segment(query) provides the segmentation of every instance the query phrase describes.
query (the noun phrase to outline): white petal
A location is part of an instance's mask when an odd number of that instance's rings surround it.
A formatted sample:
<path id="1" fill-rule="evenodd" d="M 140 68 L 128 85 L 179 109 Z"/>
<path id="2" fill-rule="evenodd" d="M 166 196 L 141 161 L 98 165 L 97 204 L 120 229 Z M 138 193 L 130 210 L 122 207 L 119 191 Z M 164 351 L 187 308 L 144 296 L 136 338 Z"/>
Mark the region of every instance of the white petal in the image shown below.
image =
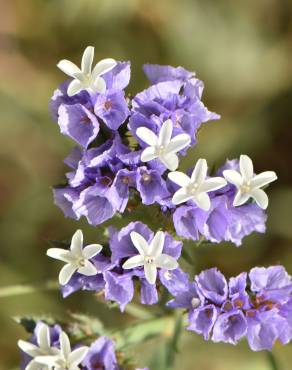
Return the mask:
<path id="1" fill-rule="evenodd" d="M 199 159 L 196 164 L 191 176 L 191 181 L 194 183 L 201 184 L 205 179 L 207 174 L 207 170 L 208 168 L 206 159 Z"/>
<path id="2" fill-rule="evenodd" d="M 144 265 L 144 258 L 141 254 L 134 256 L 130 258 L 122 265 L 123 269 L 132 269 L 136 267 L 138 267 Z"/>
<path id="3" fill-rule="evenodd" d="M 69 354 L 69 359 L 68 357 L 69 363 L 72 366 L 76 365 L 75 366 L 81 363 L 85 357 L 89 349 L 88 347 L 84 346 L 76 349 Z"/>
<path id="4" fill-rule="evenodd" d="M 269 206 L 268 205 L 269 202 L 267 194 L 261 189 L 254 189 L 251 191 L 251 195 L 252 197 L 256 202 L 260 208 L 265 209 Z"/>
<path id="5" fill-rule="evenodd" d="M 36 360 L 31 360 L 27 365 L 24 370 L 42 370 L 44 369 L 43 365 L 38 362 L 34 361 Z"/>
<path id="6" fill-rule="evenodd" d="M 247 201 L 250 197 L 251 196 L 250 193 L 243 193 L 239 191 L 238 191 L 235 197 L 233 202 L 233 206 L 240 206 L 247 202 Z"/>
<path id="7" fill-rule="evenodd" d="M 117 63 L 114 59 L 110 58 L 106 58 L 98 62 L 95 66 L 92 72 L 93 79 L 113 69 L 117 64 Z"/>
<path id="8" fill-rule="evenodd" d="M 104 93 L 106 90 L 106 84 L 105 80 L 101 77 L 97 77 L 94 81 L 90 88 L 93 92 Z"/>
<path id="9" fill-rule="evenodd" d="M 56 359 L 57 361 L 58 357 L 53 355 L 50 355 L 46 356 L 39 356 L 35 357 L 35 361 L 40 364 L 46 365 L 51 369 L 56 363 Z M 40 370 L 43 370 L 43 367 L 39 367 Z"/>
<path id="10" fill-rule="evenodd" d="M 164 268 L 162 269 L 172 270 L 177 268 L 178 266 L 178 262 L 171 256 L 164 254 L 162 254 L 155 259 L 155 263 L 158 268 Z"/>
<path id="11" fill-rule="evenodd" d="M 157 275 L 157 267 L 152 264 L 145 264 L 144 266 L 144 270 L 145 276 L 147 280 L 150 284 L 155 284 Z"/>
<path id="12" fill-rule="evenodd" d="M 172 198 L 172 203 L 176 205 L 183 203 L 191 199 L 193 199 L 193 195 L 188 192 L 187 191 L 185 188 L 182 188 L 175 192 L 175 193 Z"/>
<path id="13" fill-rule="evenodd" d="M 93 263 L 87 260 L 84 261 L 85 265 L 83 266 L 78 268 L 77 272 L 83 275 L 88 276 L 93 276 L 97 274 L 97 269 Z"/>
<path id="14" fill-rule="evenodd" d="M 26 353 L 32 357 L 38 356 L 41 352 L 39 348 L 35 345 L 29 342 L 23 341 L 24 340 L 19 340 L 17 344 L 18 344 L 18 346 L 22 351 Z"/>
<path id="15" fill-rule="evenodd" d="M 277 176 L 275 172 L 273 171 L 265 171 L 253 177 L 251 181 L 251 186 L 254 188 L 259 188 L 268 184 L 276 180 L 277 178 Z"/>
<path id="16" fill-rule="evenodd" d="M 158 157 L 157 156 L 155 153 L 156 153 L 155 148 L 150 146 L 145 149 L 144 150 L 141 155 L 141 161 L 143 162 L 147 162 L 152 160 Z"/>
<path id="17" fill-rule="evenodd" d="M 61 270 L 59 274 L 59 283 L 62 285 L 66 285 L 69 281 L 74 273 L 77 269 L 77 267 L 72 264 L 66 264 Z"/>
<path id="18" fill-rule="evenodd" d="M 79 73 L 81 73 L 81 71 L 75 64 L 68 60 L 61 60 L 57 65 L 58 68 L 63 71 L 63 72 L 71 77 L 74 77 L 74 74 Z"/>
<path id="19" fill-rule="evenodd" d="M 202 209 L 202 210 L 207 211 L 210 209 L 211 205 L 210 199 L 207 193 L 200 193 L 195 195 L 194 195 L 193 199 L 197 206 Z"/>
<path id="20" fill-rule="evenodd" d="M 78 93 L 82 90 L 84 89 L 80 81 L 76 79 L 74 79 L 69 85 L 67 91 L 68 96 L 70 96 L 70 97 Z"/>
<path id="21" fill-rule="evenodd" d="M 71 244 L 70 248 L 72 252 L 75 256 L 82 256 L 83 240 L 83 234 L 81 230 L 80 229 L 76 231 L 72 237 Z"/>
<path id="22" fill-rule="evenodd" d="M 66 333 L 62 331 L 60 334 L 59 338 L 61 351 L 64 356 L 66 359 L 68 358 L 70 353 L 71 353 L 71 347 L 69 338 L 67 334 Z"/>
<path id="23" fill-rule="evenodd" d="M 240 173 L 234 170 L 224 170 L 223 173 L 223 175 L 228 182 L 234 185 L 238 188 L 242 185 L 243 181 L 243 179 Z"/>
<path id="24" fill-rule="evenodd" d="M 191 141 L 191 139 L 189 135 L 187 134 L 180 134 L 171 139 L 171 140 L 167 147 L 167 153 L 169 153 L 174 152 L 174 153 L 178 152 L 189 145 Z"/>
<path id="25" fill-rule="evenodd" d="M 155 235 L 150 244 L 149 251 L 149 255 L 153 257 L 157 257 L 158 256 L 162 253 L 165 241 L 165 236 L 164 232 L 160 231 L 158 231 Z"/>
<path id="26" fill-rule="evenodd" d="M 143 141 L 150 146 L 154 146 L 158 144 L 158 139 L 155 133 L 150 130 L 149 128 L 145 127 L 139 127 L 136 131 L 136 135 Z"/>
<path id="27" fill-rule="evenodd" d="M 227 183 L 225 179 L 221 177 L 214 177 L 206 180 L 202 183 L 200 187 L 200 191 L 205 192 L 213 191 L 221 188 L 225 186 L 226 186 Z"/>
<path id="28" fill-rule="evenodd" d="M 173 153 L 167 153 L 169 154 L 165 154 L 158 157 L 161 162 L 171 171 L 175 171 L 178 167 L 179 163 L 179 160 L 177 155 Z"/>
<path id="29" fill-rule="evenodd" d="M 49 349 L 50 347 L 50 333 L 49 328 L 46 324 L 42 324 L 40 329 L 39 330 L 37 338 L 37 342 L 40 348 L 43 349 Z"/>
<path id="30" fill-rule="evenodd" d="M 190 185 L 191 179 L 187 175 L 182 172 L 177 171 L 173 171 L 173 172 L 168 173 L 168 176 L 171 181 L 182 187 L 186 187 Z"/>
<path id="31" fill-rule="evenodd" d="M 158 140 L 158 145 L 168 146 L 169 143 L 172 135 L 173 127 L 173 122 L 169 119 L 163 123 L 163 124 L 160 130 Z"/>
<path id="32" fill-rule="evenodd" d="M 60 260 L 67 263 L 71 261 L 70 255 L 71 257 L 71 252 L 67 250 L 58 248 L 49 248 L 46 253 L 47 255 L 48 256 L 55 259 Z"/>
<path id="33" fill-rule="evenodd" d="M 143 236 L 138 233 L 134 231 L 133 230 L 130 234 L 130 235 L 132 242 L 137 250 L 139 251 L 140 255 L 145 256 L 147 253 L 149 249 L 148 243 L 147 242 Z"/>
<path id="34" fill-rule="evenodd" d="M 253 164 L 251 159 L 246 155 L 241 155 L 240 158 L 239 165 L 241 173 L 245 181 L 246 180 L 250 180 L 253 176 L 254 172 L 253 171 Z"/>
<path id="35" fill-rule="evenodd" d="M 90 46 L 88 46 L 85 50 L 82 57 L 81 67 L 82 73 L 86 74 L 90 74 L 94 56 L 94 47 Z"/>
<path id="36" fill-rule="evenodd" d="M 91 245 L 87 245 L 82 251 L 82 254 L 84 258 L 89 259 L 95 256 L 100 253 L 103 247 L 99 244 L 89 244 Z"/>

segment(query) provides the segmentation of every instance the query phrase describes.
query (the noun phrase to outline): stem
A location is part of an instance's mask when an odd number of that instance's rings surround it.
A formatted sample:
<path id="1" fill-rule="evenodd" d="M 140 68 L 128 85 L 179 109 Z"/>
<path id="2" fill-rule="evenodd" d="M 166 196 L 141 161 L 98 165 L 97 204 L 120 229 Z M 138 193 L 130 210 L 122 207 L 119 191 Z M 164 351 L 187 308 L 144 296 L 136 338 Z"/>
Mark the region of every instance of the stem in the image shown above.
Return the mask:
<path id="1" fill-rule="evenodd" d="M 145 340 L 153 337 L 159 335 L 166 337 L 168 337 L 172 334 L 173 330 L 174 322 L 174 317 L 170 316 L 165 316 L 158 318 L 137 324 L 129 327 L 123 330 L 111 333 L 116 343 L 117 350 L 120 350 L 131 345 L 143 342 Z"/>
<path id="2" fill-rule="evenodd" d="M 28 294 L 40 292 L 46 290 L 55 290 L 59 289 L 59 285 L 57 281 L 47 281 L 47 282 L 35 284 L 21 285 L 14 285 L 0 288 L 0 298 L 5 298 L 26 294 Z"/>
<path id="3" fill-rule="evenodd" d="M 279 370 L 279 368 L 275 357 L 273 353 L 269 351 L 266 351 L 267 355 L 268 361 L 272 370 Z"/>

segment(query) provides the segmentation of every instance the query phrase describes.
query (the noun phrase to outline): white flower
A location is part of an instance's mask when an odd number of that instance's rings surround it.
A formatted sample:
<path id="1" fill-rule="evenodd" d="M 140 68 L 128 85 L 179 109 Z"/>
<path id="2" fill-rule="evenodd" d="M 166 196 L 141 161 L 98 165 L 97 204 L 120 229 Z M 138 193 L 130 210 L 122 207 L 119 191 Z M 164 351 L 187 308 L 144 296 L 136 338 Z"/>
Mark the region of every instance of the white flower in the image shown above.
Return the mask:
<path id="1" fill-rule="evenodd" d="M 172 138 L 173 125 L 172 121 L 169 119 L 163 123 L 158 136 L 153 132 L 149 129 L 145 127 L 139 127 L 136 132 L 137 136 L 147 144 L 150 145 L 142 152 L 141 159 L 143 162 L 147 162 L 157 158 L 170 170 L 173 171 L 177 168 L 179 163 L 177 155 L 175 154 L 187 146 L 188 146 L 191 140 L 190 136 L 187 134 L 180 134 Z"/>
<path id="2" fill-rule="evenodd" d="M 260 188 L 276 180 L 278 175 L 273 171 L 266 171 L 261 173 L 257 175 L 254 174 L 253 164 L 251 159 L 246 155 L 241 155 L 239 163 L 240 172 L 233 170 L 226 170 L 222 172 L 227 181 L 236 186 L 238 190 L 233 202 L 233 206 L 239 206 L 247 202 L 248 198 L 253 198 L 261 209 L 266 209 L 268 205 L 268 197 L 266 193 Z"/>
<path id="3" fill-rule="evenodd" d="M 155 284 L 157 275 L 157 268 L 161 268 L 169 270 L 172 270 L 178 267 L 177 261 L 171 256 L 162 253 L 164 245 L 165 237 L 164 233 L 160 231 L 156 233 L 156 234 L 149 245 L 142 235 L 134 231 L 130 235 L 132 241 L 134 245 L 140 254 L 134 256 L 130 258 L 121 266 L 125 269 L 132 269 L 140 266 L 144 266 L 145 277 L 150 284 Z"/>
<path id="4" fill-rule="evenodd" d="M 73 81 L 69 84 L 67 92 L 70 97 L 78 93 L 82 90 L 86 90 L 90 92 L 96 92 L 103 93 L 106 89 L 106 85 L 105 81 L 101 76 L 115 67 L 117 63 L 114 59 L 110 58 L 104 59 L 97 63 L 92 71 L 92 66 L 94 55 L 94 47 L 88 46 L 85 50 L 82 57 L 81 65 L 81 69 L 76 66 L 75 64 L 68 60 L 61 60 L 56 66 L 64 72 L 64 73 L 73 78 Z"/>
<path id="5" fill-rule="evenodd" d="M 210 209 L 211 204 L 210 199 L 207 193 L 224 187 L 228 183 L 221 177 L 212 177 L 206 179 L 207 173 L 207 161 L 204 159 L 199 159 L 196 164 L 191 176 L 191 178 L 185 174 L 181 172 L 170 172 L 168 176 L 170 180 L 182 187 L 173 195 L 172 202 L 177 205 L 185 202 L 189 200 L 193 200 L 198 207 L 206 211 Z"/>
<path id="6" fill-rule="evenodd" d="M 83 235 L 81 230 L 77 230 L 73 236 L 71 242 L 70 250 L 68 250 L 57 248 L 51 248 L 47 250 L 47 255 L 53 258 L 66 262 L 65 266 L 61 270 L 59 276 L 59 281 L 61 285 L 66 285 L 76 271 L 81 274 L 87 276 L 92 276 L 97 274 L 97 270 L 93 263 L 88 260 L 98 254 L 102 250 L 102 246 L 98 244 L 92 244 L 87 246 L 83 248 Z"/>
<path id="7" fill-rule="evenodd" d="M 41 356 L 36 358 L 36 360 L 50 367 L 53 367 L 54 370 L 79 370 L 80 368 L 78 365 L 82 362 L 88 352 L 89 348 L 85 346 L 80 347 L 72 351 L 71 352 L 71 347 L 69 339 L 65 332 L 61 332 L 59 339 L 60 343 L 60 350 L 58 354 L 54 356 Z"/>
<path id="8" fill-rule="evenodd" d="M 51 366 L 45 365 L 38 362 L 36 358 L 40 356 L 52 356 L 57 355 L 59 351 L 57 348 L 51 347 L 50 333 L 49 328 L 46 324 L 43 323 L 40 328 L 37 334 L 37 345 L 21 340 L 18 341 L 18 345 L 22 351 L 29 355 L 32 359 L 25 368 L 25 370 L 48 370 L 52 368 Z"/>

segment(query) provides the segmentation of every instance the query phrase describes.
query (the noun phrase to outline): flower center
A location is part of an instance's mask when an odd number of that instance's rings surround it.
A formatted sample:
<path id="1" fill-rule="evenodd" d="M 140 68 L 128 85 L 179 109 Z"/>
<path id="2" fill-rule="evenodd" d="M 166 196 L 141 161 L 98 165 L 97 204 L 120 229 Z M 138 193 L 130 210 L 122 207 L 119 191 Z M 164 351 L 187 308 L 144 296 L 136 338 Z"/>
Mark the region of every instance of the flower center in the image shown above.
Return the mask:
<path id="1" fill-rule="evenodd" d="M 198 190 L 199 186 L 197 183 L 191 183 L 188 188 L 189 193 L 192 194 L 196 194 Z"/>
<path id="2" fill-rule="evenodd" d="M 104 108 L 107 110 L 111 109 L 112 107 L 112 102 L 109 100 L 107 100 L 104 104 Z"/>
<path id="3" fill-rule="evenodd" d="M 193 308 L 197 308 L 200 304 L 200 299 L 198 298 L 194 298 L 196 297 L 192 298 L 191 303 L 191 304 Z"/>
<path id="4" fill-rule="evenodd" d="M 77 263 L 79 267 L 80 269 L 80 267 L 84 267 L 85 265 L 85 259 L 82 257 L 78 259 Z"/>
<path id="5" fill-rule="evenodd" d="M 150 182 L 151 180 L 151 175 L 147 173 L 143 173 L 142 178 L 144 182 Z"/>
<path id="6" fill-rule="evenodd" d="M 153 264 L 154 262 L 154 258 L 150 256 L 146 256 L 145 259 L 145 263 L 148 264 Z"/>
<path id="7" fill-rule="evenodd" d="M 164 145 L 160 145 L 156 147 L 156 155 L 160 156 L 161 155 L 163 154 L 165 150 L 165 146 Z"/>
<path id="8" fill-rule="evenodd" d="M 91 85 L 92 81 L 91 73 L 89 73 L 83 76 L 83 84 L 88 87 Z"/>
<path id="9" fill-rule="evenodd" d="M 244 183 L 240 188 L 241 192 L 243 193 L 247 193 L 251 191 L 251 185 L 249 180 L 248 182 Z"/>

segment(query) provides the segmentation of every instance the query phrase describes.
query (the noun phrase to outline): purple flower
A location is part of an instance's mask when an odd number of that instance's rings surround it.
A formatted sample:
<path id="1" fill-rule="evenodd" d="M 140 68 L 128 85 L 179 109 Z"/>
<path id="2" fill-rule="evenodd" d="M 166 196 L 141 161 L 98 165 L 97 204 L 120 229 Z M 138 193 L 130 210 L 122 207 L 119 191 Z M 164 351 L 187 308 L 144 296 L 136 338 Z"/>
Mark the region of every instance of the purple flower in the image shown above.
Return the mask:
<path id="1" fill-rule="evenodd" d="M 220 118 L 217 114 L 210 112 L 203 104 L 201 100 L 203 85 L 201 81 L 192 77 L 192 73 L 187 71 L 182 68 L 175 68 L 168 66 L 146 65 L 144 69 L 149 79 L 155 84 L 135 96 L 132 104 L 134 113 L 131 117 L 129 123 L 129 128 L 141 145 L 139 140 L 136 136 L 136 131 L 138 127 L 146 127 L 157 133 L 164 121 L 170 118 L 174 123 L 174 136 L 183 133 L 191 135 L 193 145 L 196 141 L 195 136 L 198 129 L 202 123 L 214 119 Z"/>
<path id="2" fill-rule="evenodd" d="M 244 237 L 255 231 L 261 233 L 265 233 L 265 224 L 267 216 L 263 210 L 254 203 L 250 203 L 239 207 L 232 206 L 233 197 L 232 192 L 226 187 L 215 192 L 211 197 L 211 207 L 208 211 L 204 211 L 193 205 L 184 205 L 177 208 L 172 216 L 177 234 L 188 239 L 199 240 L 201 234 L 208 240 L 215 243 L 223 241 L 232 241 L 236 246 L 240 246 Z"/>
<path id="3" fill-rule="evenodd" d="M 106 283 L 105 288 L 105 299 L 111 301 L 118 303 L 122 312 L 124 311 L 126 305 L 133 299 L 134 293 L 134 285 L 132 279 L 132 274 L 130 273 L 108 271 L 103 275 Z"/>
<path id="4" fill-rule="evenodd" d="M 204 297 L 216 304 L 221 304 L 227 299 L 228 291 L 228 287 L 227 282 L 223 274 L 216 268 L 212 268 L 201 272 L 195 279 L 197 283 L 200 294 Z"/>
<path id="5" fill-rule="evenodd" d="M 205 305 L 207 306 L 200 307 L 189 312 L 189 320 L 190 324 L 187 329 L 195 332 L 199 334 L 203 335 L 204 339 L 207 340 L 209 339 L 213 326 L 218 316 L 218 311 L 214 305 Z"/>
<path id="6" fill-rule="evenodd" d="M 118 62 L 116 66 L 113 69 L 106 73 L 102 76 L 106 83 L 107 89 L 110 90 L 124 90 L 128 85 L 130 80 L 131 68 L 130 62 Z"/>
<path id="7" fill-rule="evenodd" d="M 108 127 L 113 130 L 117 130 L 125 121 L 129 115 L 129 111 L 127 103 L 125 99 L 124 92 L 122 91 L 118 91 L 108 90 L 103 94 L 99 94 L 96 98 L 94 106 L 94 111 L 97 117 L 101 118 Z"/>
<path id="8" fill-rule="evenodd" d="M 92 343 L 82 364 L 86 370 L 104 369 L 111 370 L 119 370 L 120 366 L 118 365 L 115 353 L 114 345 L 113 341 L 106 337 L 99 337 L 96 341 Z"/>
<path id="9" fill-rule="evenodd" d="M 149 243 L 153 240 L 154 234 L 147 226 L 140 222 L 133 222 L 119 231 L 110 228 L 110 237 L 109 244 L 112 254 L 112 261 L 116 266 L 112 271 L 105 273 L 105 279 L 107 283 L 106 288 L 106 298 L 117 302 L 123 311 L 126 304 L 130 302 L 133 297 L 133 284 L 134 278 L 140 282 L 141 304 L 152 304 L 157 303 L 158 299 L 156 284 L 150 284 L 146 279 L 143 267 L 136 267 L 126 270 L 121 267 L 125 261 L 131 257 L 136 256 L 138 252 L 132 241 L 130 234 L 134 231 L 143 237 Z M 168 271 L 164 269 L 160 269 L 159 274 L 160 282 L 170 291 L 174 292 L 179 288 L 180 282 L 176 278 L 177 274 L 183 274 L 178 270 Z M 163 253 L 175 259 L 179 258 L 181 253 L 182 243 L 173 239 L 168 233 L 164 233 L 164 240 Z"/>
<path id="10" fill-rule="evenodd" d="M 140 167 L 137 171 L 136 187 L 140 194 L 142 201 L 142 203 L 147 205 L 155 203 L 156 201 L 159 202 L 163 199 L 169 196 L 170 194 L 167 189 L 165 180 L 162 177 L 156 170 L 149 169 L 146 167 Z"/>
<path id="11" fill-rule="evenodd" d="M 234 344 L 237 344 L 238 340 L 245 336 L 247 331 L 247 324 L 245 316 L 243 312 L 239 310 L 232 310 L 232 311 L 221 314 L 217 319 L 214 325 L 213 330 L 212 341 L 217 342 L 222 342 Z"/>
<path id="12" fill-rule="evenodd" d="M 84 106 L 78 103 L 79 104 L 69 105 L 62 104 L 58 111 L 58 123 L 60 127 L 61 133 L 67 135 L 78 143 L 85 148 L 95 139 L 99 131 L 99 123 L 97 117 L 88 109 Z"/>
<path id="13" fill-rule="evenodd" d="M 143 69 L 144 72 L 152 84 L 155 84 L 159 82 L 178 80 L 187 81 L 187 80 L 192 78 L 194 74 L 194 73 L 188 71 L 182 67 L 176 67 L 160 65 L 150 64 L 144 64 Z"/>
<path id="14" fill-rule="evenodd" d="M 170 291 L 175 298 L 167 304 L 171 307 L 187 308 L 189 315 L 189 325 L 188 329 L 202 335 L 208 340 L 211 336 L 212 341 L 236 344 L 241 338 L 246 337 L 251 349 L 255 351 L 264 350 L 270 350 L 278 339 L 284 345 L 292 339 L 292 322 L 291 318 L 292 308 L 292 285 L 291 278 L 282 266 L 272 266 L 267 268 L 253 268 L 249 274 L 243 273 L 229 279 L 228 283 L 223 275 L 215 268 L 203 271 L 195 278 L 195 282 L 189 282 L 185 279 L 180 291 Z"/>

